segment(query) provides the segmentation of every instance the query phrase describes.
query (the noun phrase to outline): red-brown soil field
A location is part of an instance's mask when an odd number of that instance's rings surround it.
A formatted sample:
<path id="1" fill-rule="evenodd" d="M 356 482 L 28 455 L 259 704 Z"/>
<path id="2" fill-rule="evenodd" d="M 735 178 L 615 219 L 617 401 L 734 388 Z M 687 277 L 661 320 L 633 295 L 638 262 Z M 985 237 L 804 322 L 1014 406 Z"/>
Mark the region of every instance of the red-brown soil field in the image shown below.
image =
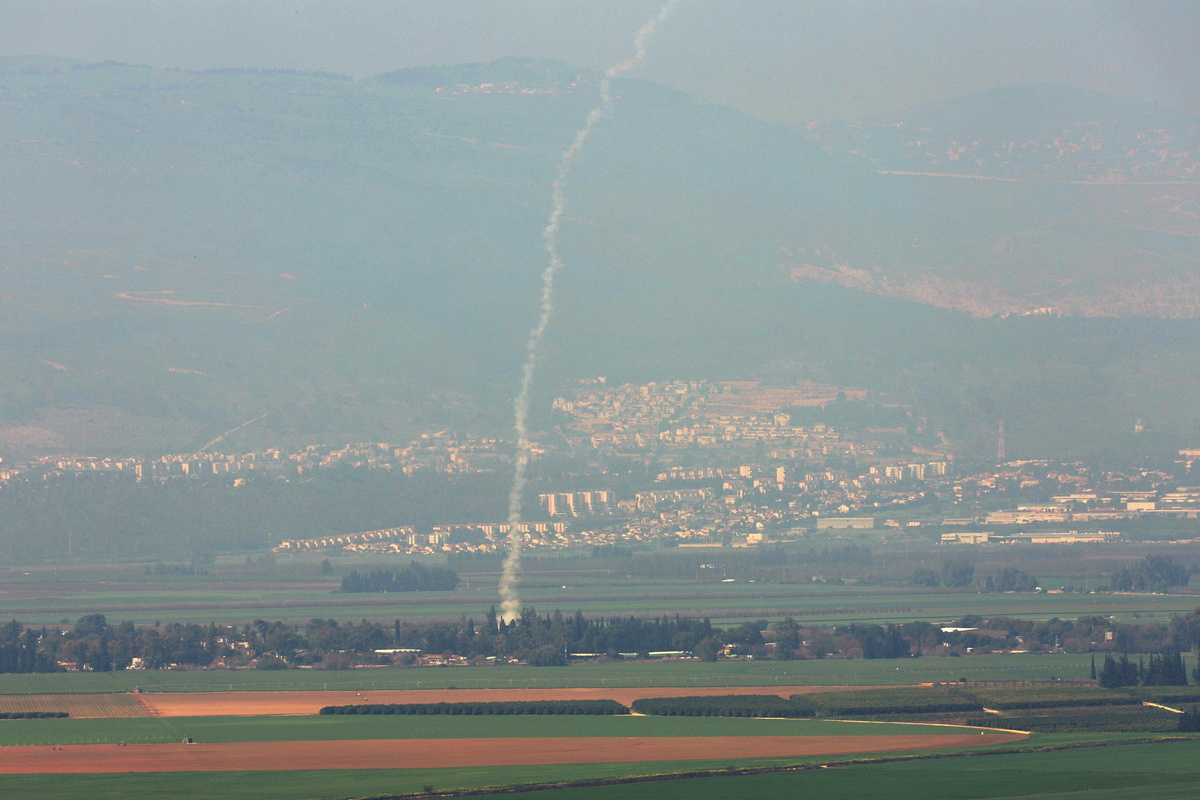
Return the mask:
<path id="1" fill-rule="evenodd" d="M 957 735 L 810 737 L 601 737 L 522 739 L 418 739 L 338 741 L 310 741 L 216 744 L 162 744 L 37 746 L 0 748 L 0 774 L 37 774 L 330 769 L 369 769 L 450 768 L 515 765 L 605 763 L 792 757 L 878 753 L 999 744 L 1022 739 L 1021 734 L 971 733 Z"/>

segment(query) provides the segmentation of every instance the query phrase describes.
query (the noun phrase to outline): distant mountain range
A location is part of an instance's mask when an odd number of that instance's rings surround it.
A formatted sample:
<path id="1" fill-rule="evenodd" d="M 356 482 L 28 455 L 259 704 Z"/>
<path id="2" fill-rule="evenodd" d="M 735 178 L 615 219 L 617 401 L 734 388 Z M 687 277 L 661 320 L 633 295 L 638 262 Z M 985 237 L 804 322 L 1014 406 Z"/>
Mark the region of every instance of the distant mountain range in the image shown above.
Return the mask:
<path id="1" fill-rule="evenodd" d="M 332 75 L 247 70 L 196 72 L 30 58 L 0 60 L 0 342 L 0 452 L 197 447 L 222 431 L 266 414 L 238 435 L 270 440 L 383 439 L 433 423 L 504 427 L 545 258 L 541 241 L 555 164 L 596 99 L 597 74 L 562 63 L 523 59 L 396 72 L 359 82 Z M 998 415 L 1009 417 L 1010 452 L 1020 451 L 1023 414 L 1030 447 L 1086 446 L 1137 416 L 1189 431 L 1192 420 L 1177 398 L 1196 378 L 1138 378 L 1147 363 L 1162 358 L 1195 376 L 1194 319 L 1200 315 L 1200 161 L 1194 117 L 1056 86 L 1015 88 L 916 109 L 884 119 L 796 132 L 641 81 L 622 80 L 611 115 L 598 125 L 569 181 L 563 271 L 539 392 L 554 393 L 574 377 L 811 377 L 921 396 L 947 432 L 981 448 Z"/>

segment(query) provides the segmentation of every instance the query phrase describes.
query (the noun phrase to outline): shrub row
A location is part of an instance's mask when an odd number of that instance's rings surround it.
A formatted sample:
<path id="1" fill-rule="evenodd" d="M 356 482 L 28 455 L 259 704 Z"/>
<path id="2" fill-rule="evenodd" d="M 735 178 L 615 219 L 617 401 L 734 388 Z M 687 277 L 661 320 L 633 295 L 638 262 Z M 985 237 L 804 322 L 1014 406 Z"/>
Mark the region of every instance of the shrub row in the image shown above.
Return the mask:
<path id="1" fill-rule="evenodd" d="M 339 706 L 327 706 L 320 709 L 320 715 L 612 715 L 629 714 L 629 709 L 613 700 L 550 700 L 546 701 L 526 701 L 390 704 L 366 704 Z"/>
<path id="2" fill-rule="evenodd" d="M 972 689 L 983 701 L 986 707 L 999 710 L 1016 709 L 1134 705 L 1140 702 L 1137 698 L 1125 693 L 1092 686 L 1030 686 L 1032 687 L 1008 688 L 981 687 Z"/>
<path id="3" fill-rule="evenodd" d="M 37 719 L 60 718 L 65 718 L 69 717 L 69 712 L 53 711 L 22 711 L 20 712 L 0 712 L 0 719 Z"/>
<path id="4" fill-rule="evenodd" d="M 665 716 L 775 717 L 803 718 L 813 716 L 816 708 L 807 696 L 796 696 L 789 700 L 776 695 L 730 695 L 726 696 L 700 696 L 661 698 L 644 698 L 633 701 L 632 708 L 636 713 Z"/>
<path id="5" fill-rule="evenodd" d="M 915 713 L 981 711 L 984 705 L 978 696 L 958 690 L 945 690 L 926 687 L 899 687 L 892 689 L 884 689 L 822 693 L 815 695 L 794 696 L 810 698 L 824 715 L 838 715 L 911 714 Z"/>

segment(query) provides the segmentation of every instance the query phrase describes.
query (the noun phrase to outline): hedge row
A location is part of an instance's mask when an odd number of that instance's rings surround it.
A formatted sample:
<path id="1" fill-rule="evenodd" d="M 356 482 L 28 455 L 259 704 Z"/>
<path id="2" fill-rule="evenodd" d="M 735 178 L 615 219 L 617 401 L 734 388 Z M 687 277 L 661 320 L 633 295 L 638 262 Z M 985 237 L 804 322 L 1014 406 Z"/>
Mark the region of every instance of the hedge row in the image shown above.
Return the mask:
<path id="1" fill-rule="evenodd" d="M 999 710 L 1018 709 L 1135 705 L 1141 701 L 1127 693 L 1089 686 L 1032 686 L 1016 688 L 1003 688 L 985 687 L 973 688 L 973 692 L 982 699 L 986 707 Z"/>
<path id="2" fill-rule="evenodd" d="M 69 717 L 69 712 L 53 711 L 24 711 L 22 712 L 0 712 L 0 719 L 36 719 L 59 718 L 65 718 Z"/>
<path id="3" fill-rule="evenodd" d="M 613 700 L 549 700 L 545 701 L 520 701 L 486 702 L 392 704 L 366 704 L 339 706 L 327 706 L 320 709 L 320 715 L 612 715 L 629 714 L 629 709 Z"/>
<path id="4" fill-rule="evenodd" d="M 658 698 L 644 698 L 633 701 L 632 710 L 642 714 L 665 716 L 775 717 L 802 718 L 813 716 L 816 710 L 811 700 L 804 696 L 796 696 L 789 700 L 776 695 L 731 695 L 727 696 L 701 696 Z"/>
<path id="5" fill-rule="evenodd" d="M 799 695 L 792 698 L 807 697 L 824 715 L 861 715 L 980 711 L 984 707 L 979 697 L 957 690 L 945 690 L 926 687 L 897 687 L 899 688 L 823 693 L 812 695 Z"/>

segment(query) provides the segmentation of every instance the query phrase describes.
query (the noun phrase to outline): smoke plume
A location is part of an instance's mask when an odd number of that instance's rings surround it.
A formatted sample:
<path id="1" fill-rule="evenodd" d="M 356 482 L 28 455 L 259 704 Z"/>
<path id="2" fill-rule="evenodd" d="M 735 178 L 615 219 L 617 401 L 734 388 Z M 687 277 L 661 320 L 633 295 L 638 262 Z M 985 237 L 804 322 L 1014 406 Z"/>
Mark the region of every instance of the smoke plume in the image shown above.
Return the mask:
<path id="1" fill-rule="evenodd" d="M 608 111 L 612 103 L 611 81 L 635 68 L 645 58 L 647 41 L 660 23 L 666 19 L 677 0 L 668 0 L 656 16 L 647 21 L 635 35 L 633 57 L 607 68 L 600 83 L 600 103 L 587 114 L 583 125 L 558 163 L 552 189 L 552 208 L 542 235 L 548 261 L 541 275 L 540 304 L 539 316 L 529 334 L 518 394 L 514 402 L 516 443 L 514 479 L 509 496 L 507 521 L 509 526 L 509 551 L 504 563 L 499 586 L 502 617 L 507 622 L 516 618 L 520 605 L 517 589 L 520 567 L 522 536 L 518 529 L 521 519 L 521 502 L 529 459 L 528 418 L 530 390 L 540 357 L 542 342 L 554 308 L 553 298 L 554 281 L 563 264 L 558 248 L 558 236 L 566 206 L 565 190 L 568 178 L 581 151 L 594 126 Z"/>

